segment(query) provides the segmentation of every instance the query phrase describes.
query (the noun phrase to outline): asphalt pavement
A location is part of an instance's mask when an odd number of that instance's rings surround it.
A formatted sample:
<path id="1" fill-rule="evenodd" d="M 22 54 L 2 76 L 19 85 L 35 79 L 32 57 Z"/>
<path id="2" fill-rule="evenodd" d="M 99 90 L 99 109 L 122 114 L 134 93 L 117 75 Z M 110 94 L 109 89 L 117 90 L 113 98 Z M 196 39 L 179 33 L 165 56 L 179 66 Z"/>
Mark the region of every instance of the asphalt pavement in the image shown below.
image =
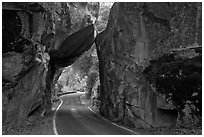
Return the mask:
<path id="1" fill-rule="evenodd" d="M 60 97 L 63 102 L 57 111 L 56 110 L 55 122 L 57 134 L 62 135 L 132 135 L 136 133 L 134 133 L 130 131 L 115 125 L 105 120 L 96 114 L 89 110 L 89 108 L 83 103 L 82 102 L 80 98 L 84 93 L 75 93 L 66 95 Z"/>

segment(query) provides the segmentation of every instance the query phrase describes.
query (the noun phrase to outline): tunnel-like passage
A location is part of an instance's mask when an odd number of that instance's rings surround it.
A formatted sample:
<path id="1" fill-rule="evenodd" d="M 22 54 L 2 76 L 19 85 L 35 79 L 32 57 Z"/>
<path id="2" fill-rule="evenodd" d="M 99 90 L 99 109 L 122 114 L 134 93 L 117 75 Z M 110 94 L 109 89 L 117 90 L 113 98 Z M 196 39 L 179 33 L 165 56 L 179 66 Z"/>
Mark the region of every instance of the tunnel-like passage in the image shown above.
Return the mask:
<path id="1" fill-rule="evenodd" d="M 94 20 L 98 18 L 99 8 L 99 3 L 77 3 L 72 2 L 68 3 L 3 3 L 3 27 L 3 44 L 2 48 L 3 58 L 2 70 L 3 74 L 2 101 L 3 124 L 10 126 L 16 126 L 23 125 L 28 118 L 34 113 L 46 114 L 51 110 L 52 102 L 51 103 L 53 87 L 62 72 L 62 68 L 72 64 L 86 51 L 90 49 L 95 41 L 99 61 L 100 83 L 99 91 L 100 109 L 100 114 L 111 120 L 133 128 L 147 128 L 176 126 L 178 119 L 186 126 L 185 122 L 194 121 L 199 122 L 201 118 L 201 106 L 202 98 L 200 98 L 202 89 L 201 79 L 202 59 L 202 41 L 201 37 L 202 19 L 201 15 L 202 7 L 199 3 L 113 3 L 107 25 L 104 31 L 98 34 L 95 39 L 96 29 Z M 187 86 L 187 88 L 182 88 L 182 86 Z"/>

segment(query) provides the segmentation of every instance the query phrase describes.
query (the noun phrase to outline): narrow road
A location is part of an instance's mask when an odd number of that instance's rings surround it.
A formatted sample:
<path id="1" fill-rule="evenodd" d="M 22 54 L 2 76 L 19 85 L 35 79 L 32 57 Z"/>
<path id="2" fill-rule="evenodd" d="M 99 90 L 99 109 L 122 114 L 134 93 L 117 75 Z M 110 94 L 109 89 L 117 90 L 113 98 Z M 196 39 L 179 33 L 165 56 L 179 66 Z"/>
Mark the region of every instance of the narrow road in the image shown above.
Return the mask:
<path id="1" fill-rule="evenodd" d="M 59 135 L 131 135 L 134 133 L 129 131 L 112 124 L 109 122 L 103 119 L 89 110 L 87 106 L 81 102 L 80 96 L 84 94 L 85 93 L 72 93 L 74 94 L 69 94 L 61 97 L 61 98 L 63 102 L 62 104 L 56 113 L 56 120 L 55 118 L 56 124 L 56 128 Z"/>

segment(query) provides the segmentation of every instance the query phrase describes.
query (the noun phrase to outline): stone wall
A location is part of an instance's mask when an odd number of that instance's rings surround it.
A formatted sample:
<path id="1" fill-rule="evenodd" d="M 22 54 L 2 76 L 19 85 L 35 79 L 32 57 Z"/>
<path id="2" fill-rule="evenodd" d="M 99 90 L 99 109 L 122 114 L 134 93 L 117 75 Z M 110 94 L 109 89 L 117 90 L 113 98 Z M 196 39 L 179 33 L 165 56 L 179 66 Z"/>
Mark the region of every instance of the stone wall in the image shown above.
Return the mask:
<path id="1" fill-rule="evenodd" d="M 102 103 L 100 109 L 100 113 L 111 120 L 124 124 L 131 127 L 145 128 L 154 127 L 164 127 L 175 126 L 178 114 L 176 106 L 166 101 L 164 96 L 157 94 L 157 90 L 153 84 L 147 78 L 144 71 L 147 67 L 151 65 L 151 60 L 156 60 L 160 57 L 171 52 L 173 49 L 184 48 L 191 46 L 196 47 L 201 46 L 202 42 L 201 35 L 202 22 L 201 11 L 201 3 L 138 3 L 114 3 L 109 16 L 108 24 L 105 30 L 97 36 L 96 41 L 99 59 L 100 80 L 101 84 L 99 96 Z"/>

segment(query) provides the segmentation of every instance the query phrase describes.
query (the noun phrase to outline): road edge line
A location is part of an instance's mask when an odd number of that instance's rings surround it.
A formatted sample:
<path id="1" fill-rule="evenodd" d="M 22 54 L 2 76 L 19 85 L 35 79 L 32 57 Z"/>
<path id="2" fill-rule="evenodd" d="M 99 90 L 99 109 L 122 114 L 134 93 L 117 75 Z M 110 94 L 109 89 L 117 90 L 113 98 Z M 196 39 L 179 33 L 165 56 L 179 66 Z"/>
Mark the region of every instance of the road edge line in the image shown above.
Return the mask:
<path id="1" fill-rule="evenodd" d="M 130 132 L 132 132 L 137 135 L 139 135 L 137 133 L 132 130 L 125 127 L 119 125 L 113 122 L 112 122 L 105 118 L 95 112 L 94 112 L 92 108 L 88 106 L 88 108 L 91 112 L 95 114 L 104 120 L 116 126 L 126 130 Z M 83 103 L 86 104 L 82 99 L 83 98 L 81 97 L 86 95 L 81 95 L 80 98 Z"/>
<path id="2" fill-rule="evenodd" d="M 54 135 L 59 135 L 57 131 L 56 124 L 56 120 L 55 122 L 56 116 L 56 114 L 58 110 L 61 106 L 63 102 L 60 98 L 60 102 L 61 102 L 57 108 L 56 107 L 53 119 L 53 125 Z"/>
<path id="3" fill-rule="evenodd" d="M 87 104 L 83 101 L 82 96 L 86 96 L 85 95 L 81 95 L 80 98 L 80 99 L 83 104 Z"/>

